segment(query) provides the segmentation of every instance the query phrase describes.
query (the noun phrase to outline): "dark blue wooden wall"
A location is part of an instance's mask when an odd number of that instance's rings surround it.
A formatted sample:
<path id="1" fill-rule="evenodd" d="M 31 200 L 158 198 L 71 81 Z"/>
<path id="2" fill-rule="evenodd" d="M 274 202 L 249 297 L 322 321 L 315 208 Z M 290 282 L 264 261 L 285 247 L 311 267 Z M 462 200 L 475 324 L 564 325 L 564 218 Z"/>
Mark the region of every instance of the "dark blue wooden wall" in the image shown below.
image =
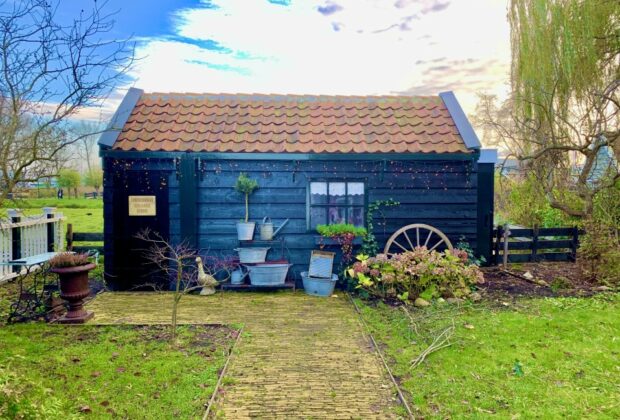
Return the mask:
<path id="1" fill-rule="evenodd" d="M 389 235 L 402 226 L 412 223 L 428 223 L 444 231 L 455 244 L 461 236 L 465 236 L 472 246 L 476 247 L 477 211 L 477 173 L 471 161 L 297 161 L 223 161 L 200 161 L 196 166 L 198 175 L 196 200 L 197 212 L 197 244 L 200 249 L 218 255 L 230 254 L 237 245 L 235 223 L 244 217 L 243 196 L 234 190 L 233 186 L 240 171 L 259 181 L 259 188 L 250 198 L 250 219 L 258 222 L 267 215 L 278 225 L 286 218 L 291 220 L 281 233 L 286 239 L 286 257 L 294 264 L 293 271 L 295 275 L 307 268 L 311 250 L 318 248 L 316 244 L 317 233 L 307 229 L 306 210 L 308 181 L 320 179 L 338 179 L 365 180 L 368 201 L 394 199 L 402 205 L 384 209 L 385 219 L 378 214 L 375 223 L 375 232 L 382 246 Z M 181 214 L 179 185 L 171 182 L 170 196 L 171 210 L 171 235 L 178 241 L 181 237 Z M 269 254 L 269 258 L 277 258 L 279 253 L 275 249 Z"/>
<path id="2" fill-rule="evenodd" d="M 287 217 L 290 221 L 280 234 L 286 237 L 286 257 L 294 264 L 293 273 L 299 279 L 298 273 L 307 268 L 311 250 L 319 248 L 316 244 L 317 232 L 307 230 L 306 210 L 307 188 L 309 181 L 323 179 L 363 180 L 366 184 L 367 201 L 393 199 L 400 202 L 400 206 L 387 208 L 375 218 L 375 233 L 382 247 L 386 239 L 398 228 L 411 223 L 424 223 L 432 225 L 445 232 L 455 244 L 464 235 L 474 249 L 477 244 L 477 164 L 472 160 L 423 160 L 411 161 L 395 160 L 357 161 L 349 159 L 340 161 L 310 160 L 292 161 L 278 160 L 202 160 L 186 154 L 184 158 L 192 160 L 190 165 L 192 180 L 183 179 L 181 159 L 174 160 L 124 161 L 123 166 L 139 175 L 141 170 L 162 170 L 168 174 L 169 228 L 170 237 L 175 242 L 189 238 L 202 252 L 217 255 L 233 255 L 237 245 L 235 223 L 244 217 L 244 198 L 232 188 L 240 172 L 244 172 L 258 181 L 259 188 L 250 198 L 250 219 L 258 222 L 268 215 L 277 226 Z M 105 217 L 107 221 L 114 205 L 110 199 L 109 188 L 120 188 L 108 183 L 106 187 Z M 270 258 L 279 258 L 279 250 L 271 250 Z M 106 247 L 106 262 L 114 251 Z M 192 185 L 194 194 L 183 189 L 185 185 Z M 195 237 L 185 238 L 190 231 L 195 232 Z M 110 232 L 106 221 L 106 235 Z"/>

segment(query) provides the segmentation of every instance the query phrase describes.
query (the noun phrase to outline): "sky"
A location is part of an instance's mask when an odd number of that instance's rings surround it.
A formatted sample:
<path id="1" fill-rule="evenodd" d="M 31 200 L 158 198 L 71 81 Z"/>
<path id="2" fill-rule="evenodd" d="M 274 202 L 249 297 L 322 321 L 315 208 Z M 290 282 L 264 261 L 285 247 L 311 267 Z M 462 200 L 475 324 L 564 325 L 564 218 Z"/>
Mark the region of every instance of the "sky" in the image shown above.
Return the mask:
<path id="1" fill-rule="evenodd" d="M 179 1 L 109 0 L 106 9 L 117 12 L 112 36 L 119 38 L 134 37 L 138 62 L 128 75 L 128 79 L 105 103 L 104 109 L 91 109 L 81 114 L 86 119 L 109 118 L 130 85 L 151 92 L 268 93 L 383 95 L 433 95 L 452 89 L 468 114 L 474 113 L 478 91 L 505 97 L 508 87 L 510 53 L 507 0 L 183 0 Z M 76 5 L 86 6 L 91 0 L 60 2 L 59 14 L 68 19 L 75 11 Z"/>

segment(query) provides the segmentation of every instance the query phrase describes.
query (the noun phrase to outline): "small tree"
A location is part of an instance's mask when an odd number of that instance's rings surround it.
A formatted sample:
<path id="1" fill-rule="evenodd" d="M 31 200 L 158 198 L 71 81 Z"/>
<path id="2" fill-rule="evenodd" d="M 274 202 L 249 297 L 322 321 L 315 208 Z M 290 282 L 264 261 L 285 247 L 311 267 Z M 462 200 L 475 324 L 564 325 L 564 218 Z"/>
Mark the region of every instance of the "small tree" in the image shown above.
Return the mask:
<path id="1" fill-rule="evenodd" d="M 245 173 L 241 173 L 238 178 L 234 187 L 236 191 L 245 195 L 245 222 L 247 223 L 249 219 L 249 195 L 253 193 L 258 187 L 257 181 L 248 177 Z"/>
<path id="2" fill-rule="evenodd" d="M 103 180 L 103 173 L 101 168 L 97 167 L 98 168 L 93 168 L 87 172 L 84 176 L 84 184 L 95 189 L 96 193 L 99 194 L 99 190 L 102 184 Z"/>
<path id="3" fill-rule="evenodd" d="M 144 258 L 156 266 L 157 270 L 164 273 L 170 279 L 174 279 L 174 290 L 171 317 L 171 340 L 175 342 L 177 330 L 178 308 L 179 304 L 183 295 L 202 287 L 194 282 L 196 272 L 194 264 L 197 252 L 185 243 L 174 245 L 164 238 L 157 232 L 153 232 L 147 228 L 137 234 L 135 237 L 146 242 L 150 246 L 144 250 Z"/>
<path id="4" fill-rule="evenodd" d="M 59 187 L 68 189 L 69 190 L 73 189 L 75 198 L 77 198 L 77 190 L 81 182 L 81 178 L 80 173 L 73 169 L 63 169 L 59 172 L 58 179 L 58 183 Z"/>

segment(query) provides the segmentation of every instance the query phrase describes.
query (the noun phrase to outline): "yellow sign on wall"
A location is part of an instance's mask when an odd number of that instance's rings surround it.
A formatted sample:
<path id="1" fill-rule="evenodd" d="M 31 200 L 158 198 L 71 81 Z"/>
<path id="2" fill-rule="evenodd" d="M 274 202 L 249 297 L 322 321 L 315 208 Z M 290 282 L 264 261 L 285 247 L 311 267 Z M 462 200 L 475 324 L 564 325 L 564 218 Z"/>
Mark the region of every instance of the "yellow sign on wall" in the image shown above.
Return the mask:
<path id="1" fill-rule="evenodd" d="M 129 216 L 156 216 L 156 196 L 129 196 Z"/>

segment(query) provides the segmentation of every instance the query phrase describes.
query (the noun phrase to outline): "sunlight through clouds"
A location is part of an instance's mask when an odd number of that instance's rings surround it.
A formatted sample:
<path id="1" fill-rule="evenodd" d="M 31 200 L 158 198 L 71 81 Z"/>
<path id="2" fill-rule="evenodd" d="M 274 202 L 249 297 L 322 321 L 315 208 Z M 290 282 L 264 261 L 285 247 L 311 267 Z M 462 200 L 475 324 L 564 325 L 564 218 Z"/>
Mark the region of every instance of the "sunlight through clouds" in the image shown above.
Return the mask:
<path id="1" fill-rule="evenodd" d="M 435 94 L 443 90 L 455 90 L 467 112 L 472 112 L 476 102 L 475 92 L 482 91 L 504 95 L 509 67 L 509 37 L 505 0 L 323 0 L 319 1 L 251 0 L 212 0 L 201 5 L 173 11 L 173 33 L 140 41 L 137 55 L 143 58 L 131 74 L 135 85 L 147 91 L 227 92 L 342 94 Z"/>

